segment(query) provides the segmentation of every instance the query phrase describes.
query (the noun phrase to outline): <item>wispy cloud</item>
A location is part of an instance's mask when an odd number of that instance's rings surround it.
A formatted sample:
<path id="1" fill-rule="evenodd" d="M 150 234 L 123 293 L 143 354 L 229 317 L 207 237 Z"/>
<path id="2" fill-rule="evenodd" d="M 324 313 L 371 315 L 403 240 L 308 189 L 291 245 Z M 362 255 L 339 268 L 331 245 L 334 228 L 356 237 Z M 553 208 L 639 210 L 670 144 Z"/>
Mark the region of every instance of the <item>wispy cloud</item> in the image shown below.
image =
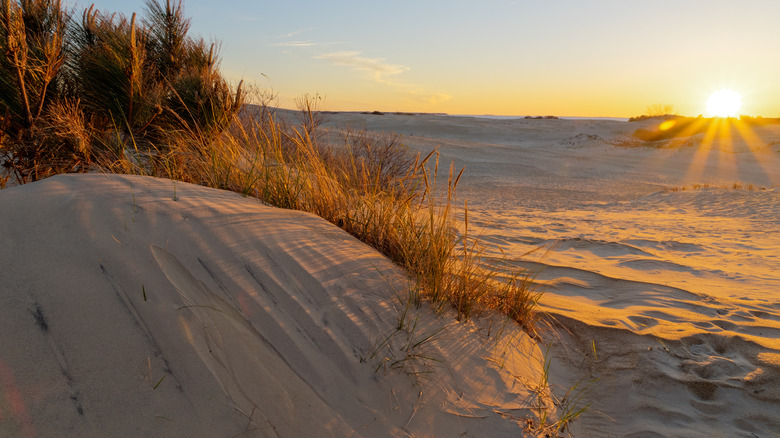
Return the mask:
<path id="1" fill-rule="evenodd" d="M 378 82 L 392 85 L 396 85 L 388 77 L 397 75 L 409 70 L 408 66 L 387 63 L 384 58 L 369 58 L 361 56 L 361 53 L 356 51 L 344 51 L 340 52 L 329 53 L 317 56 L 315 58 L 322 59 L 337 65 L 350 67 L 354 70 L 366 73 L 374 80 Z"/>
<path id="2" fill-rule="evenodd" d="M 418 85 L 404 82 L 398 79 L 397 76 L 412 69 L 408 66 L 388 63 L 385 58 L 372 58 L 361 56 L 361 52 L 355 51 L 343 51 L 324 54 L 315 57 L 329 62 L 334 65 L 349 67 L 353 70 L 365 74 L 369 79 L 378 83 L 394 87 L 405 96 L 407 101 L 417 104 L 437 105 L 452 98 L 450 94 L 428 92 Z"/>
<path id="3" fill-rule="evenodd" d="M 310 34 L 317 29 L 314 28 L 304 28 L 280 35 L 277 35 L 269 38 L 268 45 L 274 47 L 305 48 L 319 46 L 332 46 L 342 43 L 334 42 L 329 42 L 317 41 L 309 38 L 305 38 L 302 34 Z"/>
<path id="4" fill-rule="evenodd" d="M 277 36 L 277 38 L 281 39 L 286 38 L 291 38 L 305 32 L 308 32 L 315 29 L 310 27 L 309 28 L 299 29 L 286 34 Z"/>
<path id="5" fill-rule="evenodd" d="M 444 93 L 431 93 L 426 91 L 419 87 L 413 86 L 409 86 L 407 89 L 403 90 L 403 94 L 407 102 L 417 105 L 426 105 L 435 106 L 451 99 L 454 96 Z"/>
<path id="6" fill-rule="evenodd" d="M 452 97 L 451 95 L 444 93 L 435 93 L 437 94 L 432 94 L 424 96 L 425 102 L 432 105 L 436 105 L 442 103 L 451 99 Z"/>
<path id="7" fill-rule="evenodd" d="M 311 28 L 307 28 L 305 29 L 297 30 L 283 35 L 279 35 L 271 38 L 271 40 L 267 45 L 275 47 L 298 48 L 306 48 L 318 46 L 332 46 L 344 43 L 329 41 L 316 41 L 315 39 L 305 38 L 300 34 L 310 33 L 315 29 Z"/>
<path id="8" fill-rule="evenodd" d="M 271 46 L 286 47 L 309 47 L 313 46 L 322 45 L 322 43 L 318 43 L 311 41 L 288 41 L 286 42 L 272 43 Z"/>

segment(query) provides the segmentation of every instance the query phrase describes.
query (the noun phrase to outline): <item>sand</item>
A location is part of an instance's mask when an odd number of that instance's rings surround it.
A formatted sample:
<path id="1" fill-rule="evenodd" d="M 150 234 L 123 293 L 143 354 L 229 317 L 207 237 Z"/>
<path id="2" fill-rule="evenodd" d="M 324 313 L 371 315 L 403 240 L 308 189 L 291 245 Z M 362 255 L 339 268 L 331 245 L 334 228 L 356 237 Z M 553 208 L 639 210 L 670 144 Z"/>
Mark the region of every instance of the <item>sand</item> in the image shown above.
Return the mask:
<path id="1" fill-rule="evenodd" d="M 733 129 L 724 139 L 704 134 L 657 143 L 638 144 L 630 135 L 637 129 L 650 127 L 654 122 L 624 122 L 604 120 L 497 120 L 469 117 L 332 114 L 326 124 L 335 136 L 340 126 L 403 134 L 402 142 L 423 153 L 437 147 L 443 161 L 467 168 L 459 186 L 461 198 L 468 201 L 471 222 L 486 242 L 502 247 L 513 264 L 531 269 L 544 295 L 540 304 L 553 328 L 543 338 L 554 350 L 551 381 L 562 398 L 572 386 L 575 393 L 591 384 L 584 398 L 590 409 L 571 425 L 575 436 L 778 436 L 780 422 L 780 126 L 755 127 L 748 131 Z M 734 184 L 754 190 L 734 190 Z M 529 258 L 522 255 L 540 246 Z M 694 185 L 710 185 L 693 191 Z"/>
<path id="2" fill-rule="evenodd" d="M 448 314 L 437 316 L 425 307 L 407 309 L 402 299 L 409 287 L 402 272 L 374 250 L 314 215 L 269 207 L 234 193 L 146 177 L 91 174 L 59 176 L 0 192 L 2 291 L 0 295 L 0 436 L 226 436 L 469 436 L 522 434 L 530 403 L 535 403 L 542 362 L 540 347 L 520 331 L 508 326 L 500 340 L 474 324 L 459 324 Z"/>
<path id="3" fill-rule="evenodd" d="M 323 125 L 334 135 L 345 126 L 398 133 L 411 148 L 426 152 L 439 147 L 442 162 L 467 167 L 458 195 L 469 201 L 470 221 L 486 242 L 503 246 L 510 263 L 532 270 L 544 295 L 540 305 L 547 327 L 539 344 L 512 326 L 495 336 L 501 320 L 491 317 L 464 324 L 424 308 L 407 308 L 401 298 L 409 288 L 402 272 L 376 252 L 313 215 L 269 207 L 237 194 L 145 177 L 106 175 L 66 175 L 0 191 L 0 346 L 0 436 L 523 436 L 529 418 L 537 425 L 546 411 L 553 418 L 589 403 L 587 411 L 570 425 L 575 436 L 778 436 L 780 416 L 780 187 L 780 127 L 767 126 L 711 143 L 704 135 L 638 148 L 630 133 L 650 123 L 570 120 L 493 120 L 466 117 L 330 114 Z M 720 188 L 737 182 L 767 189 L 751 191 Z M 549 389 L 544 383 L 544 354 L 550 348 Z M 704 183 L 711 188 L 667 191 L 663 188 Z M 564 402 L 556 407 L 545 392 L 550 389 Z"/>

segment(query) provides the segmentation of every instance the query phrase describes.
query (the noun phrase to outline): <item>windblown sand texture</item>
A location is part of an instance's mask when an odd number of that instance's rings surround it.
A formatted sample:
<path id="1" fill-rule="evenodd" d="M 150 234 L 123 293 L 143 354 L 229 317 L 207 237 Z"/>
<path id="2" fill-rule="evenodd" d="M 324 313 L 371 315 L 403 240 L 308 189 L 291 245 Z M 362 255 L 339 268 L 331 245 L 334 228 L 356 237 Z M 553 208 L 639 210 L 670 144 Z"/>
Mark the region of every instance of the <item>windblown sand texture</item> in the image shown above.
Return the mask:
<path id="1" fill-rule="evenodd" d="M 438 146 L 442 162 L 467 168 L 458 190 L 469 206 L 473 231 L 505 249 L 510 260 L 533 271 L 544 295 L 541 304 L 554 330 L 543 338 L 555 346 L 551 380 L 562 398 L 570 387 L 582 388 L 593 382 L 586 398 L 592 406 L 571 426 L 575 436 L 755 437 L 777 436 L 780 423 L 780 125 L 756 127 L 749 131 L 733 129 L 723 138 L 706 133 L 655 143 L 639 143 L 630 135 L 638 128 L 652 128 L 653 121 L 631 123 L 606 120 L 496 120 L 468 117 L 332 114 L 326 123 L 334 137 L 342 126 L 400 133 L 408 146 L 426 152 Z M 734 183 L 754 186 L 754 191 L 732 189 Z M 710 184 L 710 188 L 691 189 L 694 184 Z M 688 190 L 668 191 L 664 188 L 686 186 Z M 521 255 L 541 247 L 527 258 Z"/>
<path id="2" fill-rule="evenodd" d="M 427 308 L 407 309 L 401 299 L 409 288 L 402 273 L 385 258 L 332 225 L 310 214 L 268 207 L 239 194 L 146 177 L 92 174 L 59 176 L 0 192 L 0 225 L 4 235 L 0 249 L 0 340 L 0 437 L 98 436 L 233 437 L 403 436 L 520 435 L 524 424 L 512 416 L 528 414 L 529 404 L 537 400 L 531 384 L 540 380 L 541 349 L 522 332 L 507 327 L 503 341 L 448 317 L 436 318 Z"/>

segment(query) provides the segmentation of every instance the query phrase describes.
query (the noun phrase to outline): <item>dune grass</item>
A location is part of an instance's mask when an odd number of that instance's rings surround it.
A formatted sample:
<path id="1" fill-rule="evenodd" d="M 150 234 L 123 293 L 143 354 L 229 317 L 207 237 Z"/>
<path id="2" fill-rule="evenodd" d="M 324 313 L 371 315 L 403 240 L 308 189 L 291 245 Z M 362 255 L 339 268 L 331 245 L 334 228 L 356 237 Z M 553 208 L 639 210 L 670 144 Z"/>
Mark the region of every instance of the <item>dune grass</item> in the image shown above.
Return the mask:
<path id="1" fill-rule="evenodd" d="M 416 306 L 428 301 L 436 311 L 451 307 L 460 321 L 488 310 L 500 311 L 533 333 L 536 318 L 533 310 L 539 298 L 525 270 L 507 274 L 482 257 L 482 243 L 469 233 L 468 208 L 459 209 L 467 219 L 457 222 L 456 187 L 463 173 L 450 166 L 446 178 L 441 174 L 438 154 L 414 155 L 394 138 L 374 137 L 365 132 L 349 132 L 336 143 L 314 140 L 325 136 L 314 135 L 308 124 L 288 124 L 267 111 L 248 110 L 234 117 L 226 131 L 213 138 L 196 131 L 181 130 L 169 134 L 164 148 L 141 149 L 131 144 L 124 150 L 105 148 L 96 161 L 100 168 L 108 172 L 151 175 L 234 191 L 278 207 L 306 211 L 320 216 L 383 253 L 407 271 L 416 282 L 409 298 Z M 315 126 L 318 115 L 309 107 L 301 113 Z"/>

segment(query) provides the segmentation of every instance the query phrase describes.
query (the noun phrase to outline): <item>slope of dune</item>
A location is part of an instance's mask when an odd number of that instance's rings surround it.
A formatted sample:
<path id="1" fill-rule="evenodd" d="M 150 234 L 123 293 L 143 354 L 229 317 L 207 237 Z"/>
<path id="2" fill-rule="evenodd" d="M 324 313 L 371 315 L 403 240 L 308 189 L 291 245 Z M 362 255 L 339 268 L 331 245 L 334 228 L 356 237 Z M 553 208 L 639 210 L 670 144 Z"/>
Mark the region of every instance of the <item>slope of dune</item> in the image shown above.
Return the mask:
<path id="1" fill-rule="evenodd" d="M 0 267 L 0 436 L 280 436 L 519 436 L 541 410 L 530 409 L 539 402 L 542 360 L 539 347 L 519 331 L 507 326 L 502 337 L 487 337 L 487 330 L 405 305 L 403 297 L 409 287 L 403 274 L 383 256 L 326 222 L 309 214 L 272 208 L 238 194 L 145 177 L 90 174 L 57 176 L 43 181 L 0 191 Z"/>
<path id="2" fill-rule="evenodd" d="M 543 337 L 552 347 L 551 381 L 561 398 L 581 395 L 590 408 L 571 425 L 575 436 L 711 437 L 715 436 L 774 437 L 780 429 L 780 125 L 757 126 L 748 132 L 734 129 L 725 137 L 697 135 L 665 142 L 642 143 L 630 135 L 637 129 L 651 127 L 653 120 L 636 123 L 602 120 L 495 120 L 467 117 L 337 114 L 326 121 L 329 132 L 336 135 L 344 124 L 377 132 L 401 132 L 403 143 L 423 153 L 437 147 L 444 163 L 452 161 L 466 169 L 458 190 L 468 202 L 472 232 L 504 250 L 493 254 L 531 271 L 544 294 L 540 304 L 552 327 Z"/>

